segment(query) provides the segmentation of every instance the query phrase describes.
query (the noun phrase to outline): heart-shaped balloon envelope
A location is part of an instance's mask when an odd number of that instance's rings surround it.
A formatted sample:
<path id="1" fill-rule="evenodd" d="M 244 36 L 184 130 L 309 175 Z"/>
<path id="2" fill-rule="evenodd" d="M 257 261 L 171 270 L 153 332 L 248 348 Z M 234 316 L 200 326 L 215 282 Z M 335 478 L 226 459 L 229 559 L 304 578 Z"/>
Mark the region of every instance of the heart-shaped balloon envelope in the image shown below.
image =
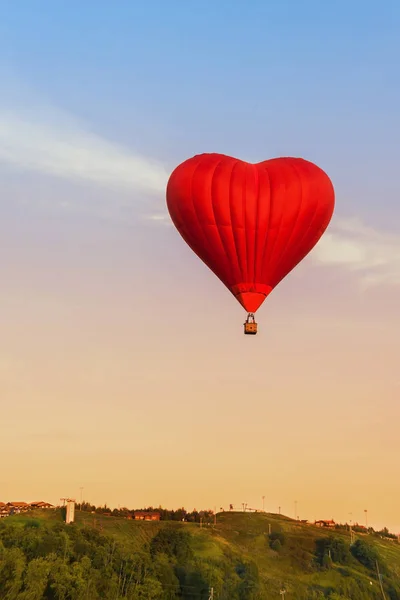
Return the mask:
<path id="1" fill-rule="evenodd" d="M 332 182 L 324 171 L 314 164 L 301 158 L 275 158 L 254 165 L 231 157 L 215 153 L 197 155 L 180 164 L 171 174 L 167 187 L 167 205 L 172 220 L 182 237 L 197 255 L 216 275 L 249 313 L 254 313 L 274 288 L 314 247 L 326 229 L 333 214 L 335 199 Z"/>

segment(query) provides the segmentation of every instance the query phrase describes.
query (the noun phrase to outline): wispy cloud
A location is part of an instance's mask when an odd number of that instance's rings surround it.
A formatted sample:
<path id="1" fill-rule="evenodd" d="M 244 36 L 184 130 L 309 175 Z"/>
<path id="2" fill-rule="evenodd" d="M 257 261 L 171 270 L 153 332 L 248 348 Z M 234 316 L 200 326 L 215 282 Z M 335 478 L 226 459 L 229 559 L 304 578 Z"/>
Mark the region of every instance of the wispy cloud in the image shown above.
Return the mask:
<path id="1" fill-rule="evenodd" d="M 88 181 L 105 187 L 110 186 L 153 193 L 163 198 L 169 174 L 168 169 L 150 158 L 145 157 L 92 132 L 84 125 L 69 115 L 50 106 L 8 73 L 2 73 L 3 81 L 12 82 L 8 86 L 4 83 L 0 105 L 0 163 L 19 169 L 61 177 L 74 181 Z M 380 284 L 400 285 L 400 235 L 376 230 L 355 219 L 335 219 L 310 256 L 310 261 L 316 264 L 344 269 L 357 274 L 357 279 L 364 287 Z M 160 225 L 172 225 L 166 208 L 156 201 L 141 218 Z"/>
<path id="2" fill-rule="evenodd" d="M 85 181 L 106 186 L 145 190 L 151 193 L 164 192 L 168 177 L 168 173 L 164 166 L 151 159 L 105 139 L 100 135 L 94 133 L 76 119 L 38 99 L 35 94 L 28 91 L 28 97 L 23 95 L 26 90 L 14 81 L 0 99 L 0 163 L 21 170 L 28 170 L 76 181 Z"/>
<path id="3" fill-rule="evenodd" d="M 317 245 L 311 256 L 315 262 L 324 265 L 340 267 L 357 274 L 361 283 L 365 287 L 381 284 L 400 285 L 400 235 L 376 230 L 367 226 L 357 219 L 336 219 Z"/>
<path id="4" fill-rule="evenodd" d="M 310 255 L 309 262 L 326 267 L 334 267 L 347 270 L 357 276 L 357 281 L 365 288 L 381 284 L 400 286 L 400 235 L 377 230 L 367 226 L 358 219 L 344 219 L 336 218 L 332 223 Z M 167 211 L 147 216 L 147 218 L 161 224 L 171 224 Z"/>
<path id="5" fill-rule="evenodd" d="M 172 222 L 166 209 L 164 212 L 158 211 L 159 212 L 156 211 L 152 213 L 144 214 L 142 219 L 150 221 L 158 223 L 156 224 L 171 226 Z"/>

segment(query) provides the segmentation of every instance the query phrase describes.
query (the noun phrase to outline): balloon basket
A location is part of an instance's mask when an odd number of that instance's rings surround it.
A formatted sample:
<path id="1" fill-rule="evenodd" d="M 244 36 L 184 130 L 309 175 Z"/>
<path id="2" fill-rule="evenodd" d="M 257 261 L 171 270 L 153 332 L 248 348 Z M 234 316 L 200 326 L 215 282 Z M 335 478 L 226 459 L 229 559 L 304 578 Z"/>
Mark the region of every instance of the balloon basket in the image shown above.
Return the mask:
<path id="1" fill-rule="evenodd" d="M 244 324 L 244 334 L 247 335 L 256 335 L 257 333 L 257 324 L 255 321 L 254 314 L 250 313 L 249 312 L 247 319 Z"/>

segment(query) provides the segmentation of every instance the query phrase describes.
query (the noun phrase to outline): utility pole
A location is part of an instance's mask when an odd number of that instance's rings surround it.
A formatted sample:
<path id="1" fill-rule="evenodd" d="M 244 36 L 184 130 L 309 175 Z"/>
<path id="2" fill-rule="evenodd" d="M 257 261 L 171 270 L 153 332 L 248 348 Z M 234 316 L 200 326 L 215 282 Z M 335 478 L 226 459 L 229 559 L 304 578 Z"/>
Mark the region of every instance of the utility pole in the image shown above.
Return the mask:
<path id="1" fill-rule="evenodd" d="M 279 513 L 278 513 L 280 516 L 281 512 L 281 506 L 279 506 L 278 509 Z"/>
<path id="2" fill-rule="evenodd" d="M 385 595 L 382 583 L 382 577 L 380 573 L 379 568 L 378 562 L 376 559 L 376 568 L 379 582 L 382 595 L 383 599 L 386 600 L 386 595 Z"/>
<path id="3" fill-rule="evenodd" d="M 366 509 L 364 509 L 365 515 L 366 525 L 367 530 L 368 528 L 368 510 Z"/>
<path id="4" fill-rule="evenodd" d="M 264 513 L 265 511 L 265 496 L 262 496 L 262 509 Z"/>
<path id="5" fill-rule="evenodd" d="M 350 518 L 350 545 L 352 545 L 354 541 L 354 533 L 352 527 L 352 518 Z M 352 517 L 352 513 L 349 513 L 350 517 Z"/>

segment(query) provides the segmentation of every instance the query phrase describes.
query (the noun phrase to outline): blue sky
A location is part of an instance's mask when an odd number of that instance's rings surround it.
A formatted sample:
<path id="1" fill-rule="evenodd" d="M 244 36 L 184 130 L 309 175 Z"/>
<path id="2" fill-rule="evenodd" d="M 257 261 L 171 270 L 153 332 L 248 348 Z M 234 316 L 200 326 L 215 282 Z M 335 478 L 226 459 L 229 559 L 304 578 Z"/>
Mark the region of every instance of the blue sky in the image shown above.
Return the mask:
<path id="1" fill-rule="evenodd" d="M 115 3 L 89 0 L 85 2 L 6 2 L 1 9 L 1 55 L 3 65 L 50 103 L 84 121 L 88 128 L 111 140 L 163 161 L 171 168 L 188 155 L 213 149 L 256 161 L 268 155 L 299 154 L 321 163 L 330 172 L 339 190 L 345 194 L 362 196 L 363 210 L 388 227 L 397 215 L 394 151 L 398 145 L 400 84 L 396 74 L 399 52 L 398 32 L 400 12 L 399 3 L 387 1 L 378 7 L 377 2 L 253 1 L 245 5 L 241 2 L 127 2 Z M 347 215 L 355 211 L 350 200 L 338 207 Z M 386 216 L 378 207 L 377 195 L 385 197 Z M 382 175 L 378 183 L 371 173 L 378 169 Z"/>
<path id="2" fill-rule="evenodd" d="M 290 507 L 295 496 L 312 513 L 325 506 L 327 515 L 348 515 L 348 485 L 356 473 L 358 490 L 349 489 L 355 502 L 360 489 L 380 517 L 400 528 L 396 507 L 382 505 L 382 497 L 395 497 L 388 474 L 399 469 L 397 457 L 400 255 L 399 161 L 400 101 L 400 4 L 396 1 L 320 0 L 157 2 L 70 0 L 63 1 L 10 0 L 0 3 L 0 175 L 1 309 L 4 322 L 0 352 L 0 392 L 6 399 L 4 453 L 12 442 L 21 452 L 3 475 L 12 496 L 49 494 L 49 500 L 83 485 L 94 502 L 128 503 L 132 491 L 120 483 L 131 464 L 155 437 L 170 465 L 180 457 L 184 415 L 199 409 L 199 430 L 185 441 L 189 457 L 200 467 L 177 501 L 172 492 L 160 498 L 154 482 L 166 476 L 158 454 L 150 466 L 144 460 L 139 503 L 182 502 L 209 502 L 210 477 L 218 486 L 217 441 L 222 435 L 227 471 L 235 464 L 229 494 L 255 505 L 263 490 L 241 457 L 232 430 L 255 449 L 254 470 L 265 469 L 271 485 L 283 485 Z M 195 153 L 220 151 L 255 163 L 277 155 L 301 155 L 325 169 L 335 184 L 337 204 L 333 223 L 308 260 L 279 286 L 260 312 L 261 332 L 252 346 L 243 345 L 242 312 L 221 285 L 185 247 L 169 223 L 165 205 L 165 185 L 172 168 Z M 303 478 L 313 480 L 316 459 L 327 462 L 340 482 L 347 464 L 353 469 L 334 500 L 323 490 L 300 499 Z M 263 436 L 263 422 L 279 422 L 294 410 L 292 437 L 275 470 L 267 473 L 270 456 L 280 442 L 270 427 L 260 449 L 254 431 Z M 22 450 L 32 428 L 41 439 L 35 459 L 43 474 L 34 478 Z M 339 462 L 331 452 L 336 442 L 335 429 L 323 431 L 314 420 L 325 410 L 345 437 Z M 141 430 L 134 430 L 131 414 L 140 414 L 145 402 L 152 404 L 158 423 L 154 428 L 142 413 Z M 59 406 L 68 401 L 80 418 L 60 425 Z M 383 477 L 379 489 L 371 490 L 367 462 Z M 202 459 L 204 427 L 210 432 L 210 464 Z M 255 389 L 250 401 L 243 433 L 242 394 Z M 65 461 L 63 476 L 54 481 L 52 461 Z M 120 450 L 121 474 L 111 465 L 115 444 Z M 220 481 L 217 506 L 230 502 Z M 298 444 L 304 449 L 299 468 L 293 458 Z M 101 405 L 99 422 L 93 423 L 93 403 Z M 379 441 L 378 455 L 368 442 L 374 435 Z M 249 496 L 244 497 L 239 481 L 247 481 Z M 112 486 L 116 496 L 103 496 Z"/>

